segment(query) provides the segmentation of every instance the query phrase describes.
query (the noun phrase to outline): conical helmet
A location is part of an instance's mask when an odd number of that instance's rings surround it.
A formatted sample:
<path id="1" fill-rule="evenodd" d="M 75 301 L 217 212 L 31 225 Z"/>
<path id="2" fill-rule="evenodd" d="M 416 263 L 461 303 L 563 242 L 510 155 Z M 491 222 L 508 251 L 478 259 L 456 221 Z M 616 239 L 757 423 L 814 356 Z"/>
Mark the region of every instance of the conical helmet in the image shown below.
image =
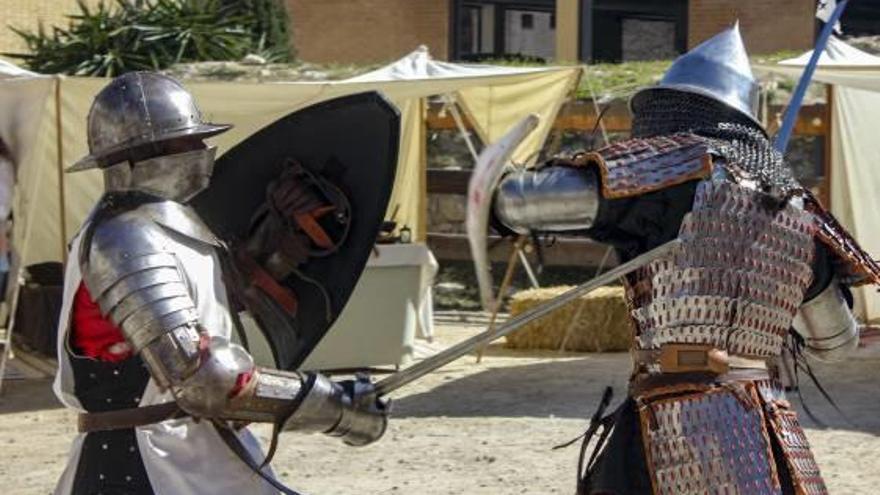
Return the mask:
<path id="1" fill-rule="evenodd" d="M 758 85 L 751 70 L 748 56 L 740 32 L 738 22 L 735 25 L 707 40 L 675 60 L 658 85 L 644 89 L 633 96 L 631 106 L 634 112 L 638 112 L 639 104 L 658 89 L 669 89 L 703 95 L 726 105 L 747 117 L 760 127 L 757 117 L 758 95 Z"/>
<path id="2" fill-rule="evenodd" d="M 193 98 L 180 83 L 170 77 L 155 72 L 130 72 L 115 78 L 99 92 L 92 104 L 88 115 L 87 132 L 89 153 L 67 170 L 71 172 L 99 167 L 104 168 L 136 155 L 139 151 L 157 143 L 187 137 L 206 138 L 228 130 L 231 125 L 205 123 Z"/>

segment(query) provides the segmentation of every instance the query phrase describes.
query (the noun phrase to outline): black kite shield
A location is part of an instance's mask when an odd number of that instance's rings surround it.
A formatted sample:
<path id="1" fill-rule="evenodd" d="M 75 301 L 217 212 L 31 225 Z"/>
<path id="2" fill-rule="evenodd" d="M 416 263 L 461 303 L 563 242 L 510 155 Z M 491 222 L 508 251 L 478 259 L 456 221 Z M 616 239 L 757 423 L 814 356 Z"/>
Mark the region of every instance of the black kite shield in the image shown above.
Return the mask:
<path id="1" fill-rule="evenodd" d="M 324 101 L 292 113 L 255 133 L 218 159 L 210 186 L 191 202 L 208 225 L 231 247 L 224 267 L 231 297 L 251 311 L 270 346 L 279 368 L 295 370 L 313 350 L 344 308 L 367 262 L 384 219 L 396 171 L 401 121 L 397 109 L 375 91 Z M 303 186 L 310 190 L 309 214 L 289 213 L 304 208 L 299 198 L 290 211 L 278 206 L 278 191 L 298 193 Z"/>

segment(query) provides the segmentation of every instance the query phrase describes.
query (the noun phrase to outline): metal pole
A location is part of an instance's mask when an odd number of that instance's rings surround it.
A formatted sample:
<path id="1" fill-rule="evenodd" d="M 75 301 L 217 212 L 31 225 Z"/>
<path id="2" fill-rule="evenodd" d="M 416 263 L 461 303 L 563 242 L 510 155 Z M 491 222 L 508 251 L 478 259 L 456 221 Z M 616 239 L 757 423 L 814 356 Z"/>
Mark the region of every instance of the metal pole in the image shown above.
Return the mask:
<path id="1" fill-rule="evenodd" d="M 457 106 L 457 100 L 449 95 L 447 94 L 445 98 L 447 105 L 459 131 L 465 142 L 475 162 L 478 159 L 479 155 L 470 137 L 469 133 Z"/>
<path id="2" fill-rule="evenodd" d="M 375 391 L 378 396 L 383 396 L 465 355 L 474 350 L 510 333 L 528 323 L 549 314 L 572 301 L 629 273 L 655 260 L 668 254 L 680 246 L 681 240 L 675 239 L 614 268 L 597 277 L 586 282 L 543 304 L 521 314 L 509 320 L 501 326 L 487 330 L 417 363 L 376 383 Z"/>
<path id="3" fill-rule="evenodd" d="M 13 293 L 10 308 L 10 313 L 7 319 L 7 324 L 3 340 L 2 338 L 3 349 L 0 355 L 0 392 L 2 392 L 2 387 L 5 380 L 5 373 L 9 359 L 13 358 L 12 347 L 13 332 L 15 328 L 16 319 L 15 318 L 18 306 L 20 294 L 20 288 L 24 283 L 23 268 L 18 271 L 15 282 L 16 288 Z"/>
<path id="4" fill-rule="evenodd" d="M 558 351 L 561 353 L 564 352 L 566 346 L 570 338 L 576 324 L 579 320 L 586 302 L 583 299 L 578 306 L 576 311 L 570 320 L 567 327 Z M 607 247 L 604 255 L 594 274 L 594 278 L 598 276 L 604 268 L 607 261 L 613 249 L 611 246 Z"/>
<path id="5" fill-rule="evenodd" d="M 521 247 L 517 252 L 517 253 L 531 284 L 534 289 L 541 288 L 538 280 L 523 249 Z"/>

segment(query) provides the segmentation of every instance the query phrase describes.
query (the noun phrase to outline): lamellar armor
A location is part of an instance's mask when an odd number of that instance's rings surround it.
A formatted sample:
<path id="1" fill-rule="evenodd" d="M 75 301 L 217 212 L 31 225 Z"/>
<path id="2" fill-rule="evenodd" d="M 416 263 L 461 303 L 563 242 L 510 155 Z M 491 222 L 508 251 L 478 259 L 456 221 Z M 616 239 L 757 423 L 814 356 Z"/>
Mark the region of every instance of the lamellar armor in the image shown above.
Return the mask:
<path id="1" fill-rule="evenodd" d="M 581 489 L 585 493 L 640 492 L 650 485 L 655 493 L 782 493 L 784 484 L 798 493 L 825 493 L 824 484 L 801 429 L 773 374 L 774 358 L 780 357 L 791 327 L 799 334 L 807 353 L 821 359 L 840 359 L 858 343 L 858 328 L 849 309 L 848 286 L 880 282 L 880 269 L 809 192 L 799 185 L 754 118 L 755 86 L 736 26 L 678 59 L 658 86 L 641 91 L 633 99 L 633 138 L 595 151 L 550 161 L 542 167 L 508 173 L 498 187 L 494 204 L 495 224 L 515 232 L 567 231 L 580 233 L 614 246 L 623 262 L 676 238 L 677 248 L 625 277 L 624 283 L 633 327 L 633 368 L 629 399 L 617 412 L 614 431 L 603 454 L 588 467 Z M 645 483 L 619 477 L 619 465 L 637 458 L 644 467 Z"/>

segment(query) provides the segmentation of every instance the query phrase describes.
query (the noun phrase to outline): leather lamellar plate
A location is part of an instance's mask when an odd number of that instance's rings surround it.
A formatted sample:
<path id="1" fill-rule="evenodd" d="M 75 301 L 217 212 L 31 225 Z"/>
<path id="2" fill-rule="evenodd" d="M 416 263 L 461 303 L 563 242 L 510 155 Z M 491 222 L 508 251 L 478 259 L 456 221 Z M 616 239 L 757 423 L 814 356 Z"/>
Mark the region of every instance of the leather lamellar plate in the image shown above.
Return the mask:
<path id="1" fill-rule="evenodd" d="M 680 230 L 681 247 L 675 252 L 640 269 L 627 278 L 627 293 L 636 328 L 634 348 L 639 349 L 657 349 L 664 344 L 707 344 L 735 355 L 754 357 L 768 357 L 778 355 L 792 320 L 812 277 L 811 263 L 814 253 L 814 216 L 790 204 L 780 207 L 771 204 L 762 193 L 727 181 L 704 181 L 698 186 L 692 211 L 685 217 Z M 660 369 L 646 369 L 650 374 Z"/>
<path id="2" fill-rule="evenodd" d="M 779 383 L 767 380 L 763 380 L 756 383 L 766 414 L 770 433 L 781 450 L 797 494 L 816 495 L 826 494 L 827 490 L 816 462 L 813 456 L 804 432 L 791 405 L 784 397 L 784 393 Z"/>
<path id="3" fill-rule="evenodd" d="M 761 405 L 753 383 L 746 383 L 726 387 L 644 402 L 639 411 L 648 466 L 655 495 L 695 495 L 699 494 L 774 495 L 782 493 L 768 433 L 764 423 Z"/>
<path id="4" fill-rule="evenodd" d="M 813 195 L 807 194 L 805 198 L 805 208 L 815 216 L 818 225 L 817 238 L 835 253 L 837 260 L 837 274 L 842 282 L 851 285 L 875 284 L 880 286 L 880 266 L 868 253 L 863 250 L 847 231 L 830 212 L 829 213 Z"/>
<path id="5" fill-rule="evenodd" d="M 659 190 L 688 181 L 708 177 L 712 170 L 712 161 L 709 153 L 710 149 L 706 139 L 692 134 L 675 134 L 675 135 L 631 139 L 610 145 L 595 152 L 591 152 L 575 157 L 573 165 L 580 166 L 595 165 L 599 168 L 602 180 L 603 196 L 607 199 L 625 198 Z"/>
<path id="6" fill-rule="evenodd" d="M 790 482 L 795 493 L 806 495 L 822 495 L 828 493 L 803 431 L 778 382 L 770 380 L 736 382 L 699 391 L 669 390 L 654 391 L 652 397 L 637 397 L 646 455 L 654 493 L 658 495 L 719 493 L 743 495 L 789 493 L 780 484 Z"/>

